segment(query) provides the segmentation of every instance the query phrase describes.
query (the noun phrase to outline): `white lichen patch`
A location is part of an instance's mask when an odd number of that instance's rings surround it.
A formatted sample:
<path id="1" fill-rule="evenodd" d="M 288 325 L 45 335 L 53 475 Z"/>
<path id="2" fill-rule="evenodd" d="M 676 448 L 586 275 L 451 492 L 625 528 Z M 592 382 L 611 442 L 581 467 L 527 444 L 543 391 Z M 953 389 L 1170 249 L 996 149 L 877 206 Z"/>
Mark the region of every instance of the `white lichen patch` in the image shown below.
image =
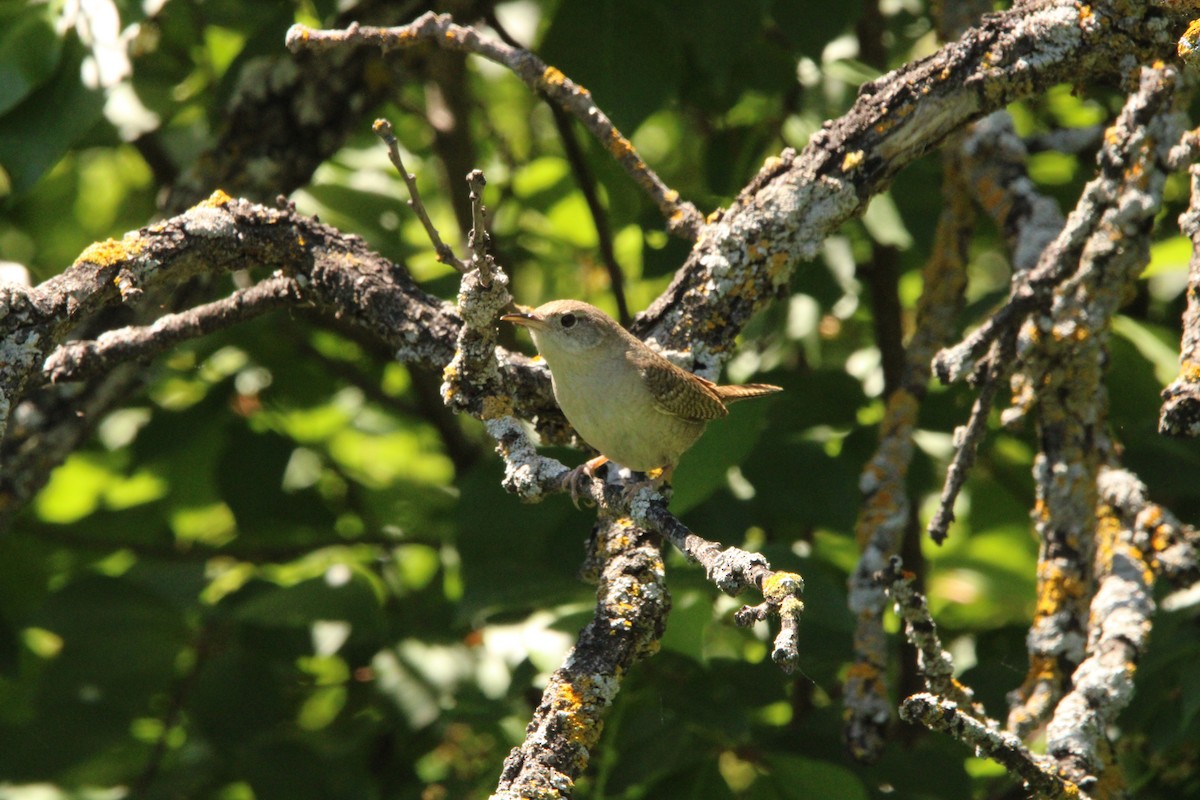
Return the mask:
<path id="1" fill-rule="evenodd" d="M 232 215 L 226 210 L 209 206 L 199 206 L 186 213 L 183 222 L 183 230 L 189 235 L 207 238 L 223 238 L 232 236 L 236 231 L 236 224 Z"/>

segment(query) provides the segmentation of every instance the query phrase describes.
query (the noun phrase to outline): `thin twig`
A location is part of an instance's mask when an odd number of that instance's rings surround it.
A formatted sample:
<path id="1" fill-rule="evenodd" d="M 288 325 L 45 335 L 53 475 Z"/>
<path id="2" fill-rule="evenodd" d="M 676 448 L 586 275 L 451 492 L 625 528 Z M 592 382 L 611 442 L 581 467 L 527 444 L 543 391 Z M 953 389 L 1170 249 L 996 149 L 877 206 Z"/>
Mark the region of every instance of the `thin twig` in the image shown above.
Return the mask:
<path id="1" fill-rule="evenodd" d="M 390 159 L 402 177 L 410 194 L 407 204 L 412 208 L 425 229 L 427 235 L 434 247 L 437 260 L 450 266 L 461 274 L 468 271 L 469 265 L 459 259 L 450 247 L 444 243 L 432 222 L 421 199 L 415 176 L 405 168 L 399 149 L 399 144 L 390 121 L 378 118 L 373 125 L 373 131 L 387 146 Z"/>
<path id="2" fill-rule="evenodd" d="M 355 44 L 376 45 L 385 51 L 429 41 L 443 48 L 476 54 L 509 68 L 532 89 L 544 93 L 579 119 L 657 205 L 672 233 L 694 241 L 704 221 L 699 211 L 690 203 L 680 200 L 679 193 L 671 189 L 643 161 L 632 144 L 593 101 L 589 92 L 530 52 L 482 34 L 474 28 L 455 24 L 450 16 L 429 12 L 408 25 L 390 28 L 352 25 L 343 30 L 315 30 L 302 25 L 294 25 L 287 33 L 286 44 L 294 52 L 305 49 L 320 49 Z"/>
<path id="3" fill-rule="evenodd" d="M 293 276 L 278 274 L 246 289 L 239 290 L 224 298 L 178 313 L 165 315 L 149 326 L 132 326 L 108 331 L 94 340 L 73 341 L 63 344 L 47 358 L 43 367 L 43 376 L 51 382 L 78 381 L 110 371 L 115 364 L 157 356 L 185 340 L 204 336 L 275 309 L 296 304 L 303 292 Z"/>
<path id="4" fill-rule="evenodd" d="M 607 270 L 618 313 L 618 320 L 627 328 L 632 319 L 625 294 L 623 273 L 617 260 L 607 213 L 596 189 L 595 179 L 578 140 L 571 127 L 569 117 L 565 110 L 544 93 L 540 93 L 550 110 L 568 163 L 576 178 L 576 183 L 588 207 L 597 236 L 597 246 L 601 260 Z M 487 13 L 487 23 L 510 47 L 521 48 L 520 44 L 504 27 L 493 11 Z"/>
<path id="5" fill-rule="evenodd" d="M 482 170 L 474 169 L 465 177 L 469 188 L 469 197 L 471 208 L 472 227 L 468 235 L 468 246 L 471 251 L 471 260 L 470 267 L 479 271 L 481 283 L 486 288 L 490 287 L 495 266 L 494 259 L 490 253 L 491 241 L 486 222 L 486 209 L 482 201 L 483 188 L 486 184 L 486 179 Z"/>
<path id="6" fill-rule="evenodd" d="M 955 429 L 953 439 L 955 451 L 947 471 L 938 506 L 928 525 L 928 533 L 935 543 L 942 544 L 948 535 L 949 527 L 955 521 L 954 506 L 974 462 L 980 443 L 987 432 L 987 421 L 997 392 L 1011 368 L 1012 340 L 997 340 L 992 345 L 993 353 L 983 365 L 985 374 L 966 424 Z"/>

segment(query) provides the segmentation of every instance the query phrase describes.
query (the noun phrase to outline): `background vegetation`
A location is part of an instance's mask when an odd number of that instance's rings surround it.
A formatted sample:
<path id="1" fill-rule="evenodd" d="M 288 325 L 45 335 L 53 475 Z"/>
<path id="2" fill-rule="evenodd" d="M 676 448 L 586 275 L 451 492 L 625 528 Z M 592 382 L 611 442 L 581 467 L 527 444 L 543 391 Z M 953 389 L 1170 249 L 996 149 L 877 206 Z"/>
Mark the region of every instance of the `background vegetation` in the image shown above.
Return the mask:
<path id="1" fill-rule="evenodd" d="M 375 346 L 293 313 L 277 313 L 181 346 L 145 367 L 144 389 L 99 421 L 89 442 L 65 461 L 0 542 L 0 798 L 426 798 L 487 796 L 509 749 L 519 743 L 546 674 L 557 667 L 592 605 L 594 589 L 577 578 L 593 516 L 560 497 L 527 507 L 500 489 L 501 465 L 480 425 L 441 410 L 437 376 L 405 368 Z M 785 295 L 754 321 L 725 377 L 776 382 L 784 394 L 741 407 L 709 432 L 678 469 L 672 510 L 709 538 L 759 551 L 807 580 L 799 674 L 785 677 L 769 661 L 770 626 L 737 629 L 729 600 L 675 554 L 668 565 L 673 607 L 662 650 L 627 676 L 577 796 L 586 798 L 1017 797 L 1005 772 L 947 738 L 900 727 L 879 764 L 858 766 L 843 756 L 841 698 L 853 627 L 845 586 L 860 552 L 853 536 L 861 470 L 875 448 L 884 400 L 883 345 L 895 344 L 895 328 L 878 325 L 871 288 L 893 276 L 900 325 L 909 325 L 941 205 L 939 159 L 916 163 L 825 246 L 821 260 L 798 267 Z M 0 2 L 0 260 L 27 266 L 35 284 L 63 270 L 91 243 L 150 223 L 186 178 L 201 186 L 235 93 L 284 60 L 284 31 L 297 20 L 320 27 L 380 11 L 374 3 L 196 0 Z M 427 290 L 452 300 L 459 278 L 437 262 L 369 122 L 376 115 L 392 120 L 438 226 L 452 240 L 464 206 L 457 163 L 485 170 L 496 252 L 523 304 L 571 296 L 620 312 L 600 243 L 609 240 L 632 313 L 661 293 L 689 250 L 600 146 L 553 111 L 507 71 L 468 59 L 463 70 L 429 50 L 371 58 L 383 103 L 347 115 L 348 136 L 297 187 L 279 186 L 298 206 L 406 267 Z M 859 85 L 938 46 L 929 10 L 916 0 L 886 2 L 562 0 L 452 8 L 460 22 L 485 17 L 585 86 L 665 181 L 705 212 L 728 204 L 769 155 L 797 146 L 852 103 Z M 1032 433 L 992 426 L 944 546 L 920 540 L 930 604 L 960 671 L 997 716 L 1028 666 L 1024 640 L 1033 611 L 1037 544 L 1030 530 Z M 1186 175 L 1171 178 L 1150 267 L 1116 326 L 1108 372 L 1112 429 L 1152 496 L 1188 521 L 1200 516 L 1200 450 L 1156 435 L 1159 389 L 1175 376 L 1189 243 L 1172 224 L 1188 202 Z M 1140 797 L 1200 797 L 1196 611 L 1180 602 L 1157 615 L 1119 757 Z M 908 486 L 926 518 L 973 395 L 963 387 L 929 387 Z M 1009 109 L 1022 136 L 1104 125 L 1122 106 L 1113 88 L 1061 86 Z M 984 231 L 970 255 L 967 319 L 976 319 L 1008 293 L 1009 261 L 1000 233 Z M 1027 166 L 1038 188 L 1069 208 L 1091 172 L 1097 141 L 1074 154 L 1034 149 Z M 593 186 L 603 211 L 602 234 L 581 187 Z M 415 2 L 389 11 L 405 22 L 426 8 Z M 257 191 L 220 182 L 233 195 Z"/>

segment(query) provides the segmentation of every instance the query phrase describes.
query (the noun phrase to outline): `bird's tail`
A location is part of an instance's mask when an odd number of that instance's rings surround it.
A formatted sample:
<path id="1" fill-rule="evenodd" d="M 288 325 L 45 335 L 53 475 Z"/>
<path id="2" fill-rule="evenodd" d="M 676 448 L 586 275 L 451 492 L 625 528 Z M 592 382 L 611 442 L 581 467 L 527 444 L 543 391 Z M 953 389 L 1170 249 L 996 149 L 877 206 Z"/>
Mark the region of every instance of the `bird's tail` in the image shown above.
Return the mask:
<path id="1" fill-rule="evenodd" d="M 743 384 L 741 385 L 722 385 L 714 387 L 726 404 L 745 399 L 757 397 L 782 391 L 782 387 L 766 384 Z"/>

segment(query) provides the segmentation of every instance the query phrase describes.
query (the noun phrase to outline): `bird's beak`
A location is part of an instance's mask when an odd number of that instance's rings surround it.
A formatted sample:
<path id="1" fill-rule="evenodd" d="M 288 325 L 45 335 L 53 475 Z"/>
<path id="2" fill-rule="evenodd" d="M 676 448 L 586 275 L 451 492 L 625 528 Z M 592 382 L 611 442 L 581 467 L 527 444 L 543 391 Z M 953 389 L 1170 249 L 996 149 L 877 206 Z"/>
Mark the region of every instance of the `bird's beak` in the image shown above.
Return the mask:
<path id="1" fill-rule="evenodd" d="M 536 330 L 542 330 L 546 328 L 547 324 L 544 318 L 532 311 L 527 313 L 515 313 L 505 314 L 500 317 L 501 320 L 520 326 Z"/>

